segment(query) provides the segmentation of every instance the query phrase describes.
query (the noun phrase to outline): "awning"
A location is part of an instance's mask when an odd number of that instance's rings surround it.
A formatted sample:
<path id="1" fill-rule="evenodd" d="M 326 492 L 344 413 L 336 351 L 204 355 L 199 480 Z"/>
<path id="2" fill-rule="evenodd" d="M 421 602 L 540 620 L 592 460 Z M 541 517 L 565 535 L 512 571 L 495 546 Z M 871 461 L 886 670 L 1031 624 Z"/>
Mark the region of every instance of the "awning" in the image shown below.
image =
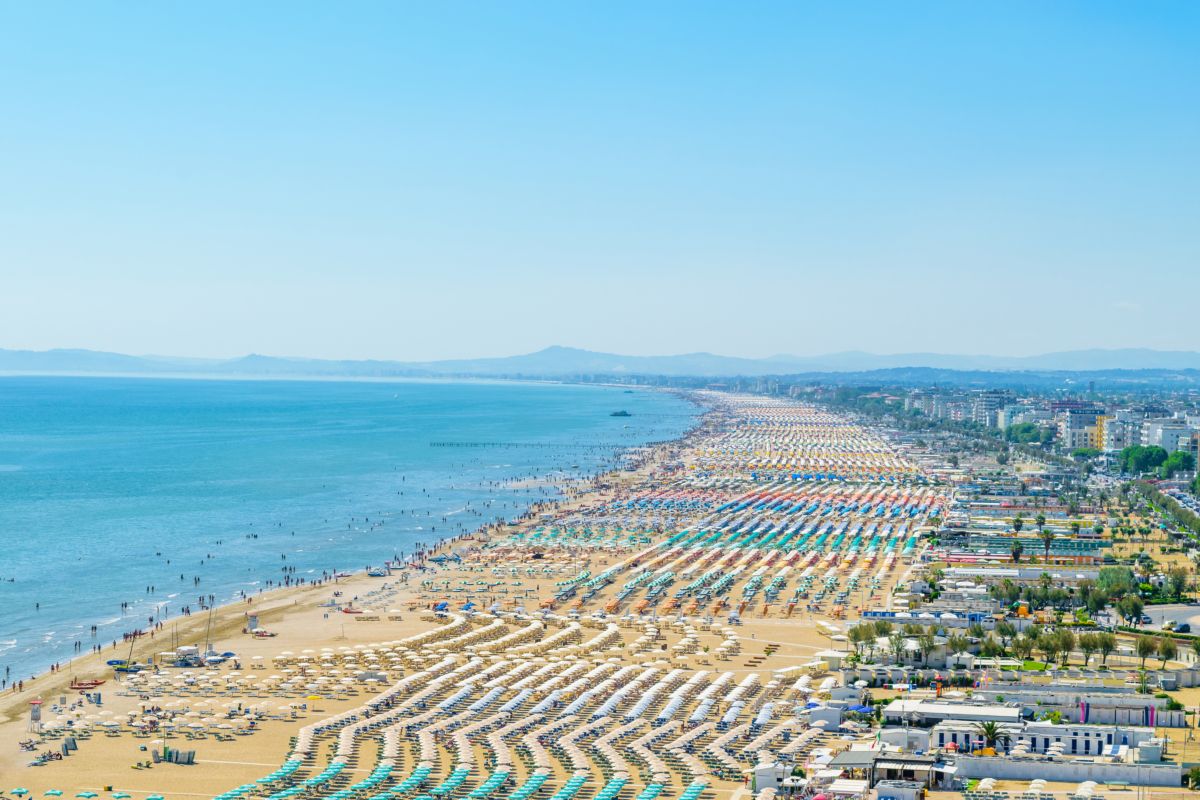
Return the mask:
<path id="1" fill-rule="evenodd" d="M 933 767 L 933 771 L 947 774 L 956 774 L 958 770 L 957 765 L 951 765 L 937 765 Z"/>
<path id="2" fill-rule="evenodd" d="M 915 772 L 929 771 L 933 768 L 933 764 L 917 763 L 911 763 L 883 761 L 875 763 L 876 770 L 884 769 L 885 770 L 907 770 Z"/>

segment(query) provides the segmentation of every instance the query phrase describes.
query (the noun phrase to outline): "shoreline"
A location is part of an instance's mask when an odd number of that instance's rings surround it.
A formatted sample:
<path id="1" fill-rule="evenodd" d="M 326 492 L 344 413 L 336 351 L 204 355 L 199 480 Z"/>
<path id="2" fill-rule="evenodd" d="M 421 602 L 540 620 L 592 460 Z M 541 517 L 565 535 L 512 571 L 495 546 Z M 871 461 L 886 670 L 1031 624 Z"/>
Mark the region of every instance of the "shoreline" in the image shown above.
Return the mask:
<path id="1" fill-rule="evenodd" d="M 367 575 L 367 568 L 357 568 L 349 572 L 337 571 L 333 577 L 297 584 L 271 587 L 246 596 L 245 600 L 235 600 L 163 621 L 163 627 L 136 635 L 132 644 L 127 638 L 101 644 L 98 651 L 77 654 L 26 679 L 15 677 L 0 693 L 0 726 L 16 720 L 26 711 L 28 702 L 45 694 L 69 693 L 72 680 L 115 679 L 111 668 L 105 661 L 118 658 L 144 662 L 147 656 L 155 656 L 166 647 L 147 647 L 166 637 L 176 640 L 174 644 L 192 644 L 194 637 L 205 632 L 212 616 L 211 637 L 212 641 L 236 635 L 248 613 L 255 613 L 265 628 L 269 615 L 306 607 L 307 595 L 337 587 L 369 585 L 382 579 Z M 470 540 L 479 535 L 508 532 L 536 522 L 545 513 L 562 512 L 598 493 L 605 482 L 640 477 L 657 463 L 667 449 L 683 447 L 701 432 L 717 409 L 698 400 L 692 392 L 671 389 L 666 391 L 692 403 L 697 409 L 693 425 L 677 438 L 618 448 L 622 457 L 641 452 L 645 455 L 631 469 L 627 466 L 598 472 L 590 476 L 561 481 L 537 479 L 560 490 L 559 498 L 534 502 L 514 519 L 484 524 L 468 532 L 440 538 L 431 545 L 417 541 L 413 543 L 414 551 L 403 559 L 403 566 L 393 570 L 393 575 L 408 575 L 409 564 L 420 554 L 422 562 L 456 542 Z M 25 683 L 22 689 L 14 691 L 19 682 Z"/>
<path id="2" fill-rule="evenodd" d="M 717 719 L 736 720 L 738 732 L 771 713 L 771 724 L 743 742 L 739 759 L 749 759 L 787 729 L 804 724 L 786 711 L 798 697 L 795 670 L 821 692 L 830 672 L 822 658 L 846 603 L 814 584 L 842 586 L 863 602 L 888 595 L 911 559 L 909 534 L 873 539 L 857 554 L 814 530 L 793 546 L 763 530 L 707 521 L 742 519 L 741 505 L 781 492 L 796 499 L 879 493 L 915 508 L 930 491 L 866 484 L 760 482 L 763 437 L 795 442 L 783 451 L 804 459 L 810 451 L 788 421 L 814 421 L 817 441 L 827 432 L 821 413 L 806 406 L 705 392 L 696 395 L 704 410 L 681 435 L 631 451 L 631 462 L 564 488 L 566 497 L 532 505 L 519 520 L 482 531 L 444 536 L 401 571 L 377 578 L 364 574 L 266 592 L 212 611 L 211 640 L 239 655 L 235 662 L 180 668 L 153 668 L 116 680 L 103 663 L 111 654 L 124 658 L 130 645 L 90 655 L 0 701 L 0 774 L 11 774 L 37 797 L 49 792 L 119 792 L 138 800 L 154 797 L 285 800 L 300 791 L 314 797 L 339 797 L 377 785 L 404 794 L 419 786 L 433 797 L 452 787 L 472 788 L 474 800 L 493 800 L 520 786 L 565 790 L 582 782 L 696 799 L 736 795 L 741 769 L 692 759 L 669 765 L 644 746 L 660 735 L 679 735 L 709 750 L 723 742 Z M 846 474 L 859 474 L 862 457 L 901 476 L 910 467 L 865 431 L 838 428 L 834 434 L 867 446 L 827 451 Z M 210 616 L 194 616 L 133 644 L 134 660 L 167 647 L 164 634 L 183 644 L 204 643 Z M 107 678 L 90 696 L 65 690 L 71 676 Z M 564 751 L 538 749 L 539 735 L 563 730 Z M 618 740 L 654 716 L 668 722 L 623 744 Z M 260 638 L 243 631 L 247 611 L 276 638 Z M 27 701 L 38 694 L 44 703 L 40 722 L 31 721 Z M 775 501 L 765 517 L 781 520 L 786 508 Z M 716 710 L 711 703 L 725 695 L 730 703 Z"/>

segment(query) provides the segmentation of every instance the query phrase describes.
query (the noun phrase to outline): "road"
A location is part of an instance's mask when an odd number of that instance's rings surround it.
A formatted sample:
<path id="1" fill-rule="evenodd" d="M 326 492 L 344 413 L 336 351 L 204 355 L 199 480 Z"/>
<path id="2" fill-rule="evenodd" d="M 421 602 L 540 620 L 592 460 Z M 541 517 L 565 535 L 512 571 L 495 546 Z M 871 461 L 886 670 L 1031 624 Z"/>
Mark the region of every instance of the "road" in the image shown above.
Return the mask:
<path id="1" fill-rule="evenodd" d="M 1147 605 L 1144 610 L 1144 614 L 1150 617 L 1154 621 L 1144 627 L 1150 630 L 1159 630 L 1164 621 L 1171 620 L 1178 622 L 1189 622 L 1192 626 L 1194 632 L 1200 632 L 1200 604 L 1168 604 L 1166 605 Z"/>

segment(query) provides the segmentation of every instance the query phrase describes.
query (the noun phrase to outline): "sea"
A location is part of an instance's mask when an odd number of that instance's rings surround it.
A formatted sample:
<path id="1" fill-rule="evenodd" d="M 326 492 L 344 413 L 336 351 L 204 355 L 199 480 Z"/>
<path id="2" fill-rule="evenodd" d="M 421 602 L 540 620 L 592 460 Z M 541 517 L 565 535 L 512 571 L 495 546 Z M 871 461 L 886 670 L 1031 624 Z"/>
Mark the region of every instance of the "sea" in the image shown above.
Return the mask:
<path id="1" fill-rule="evenodd" d="M 559 496 L 555 478 L 583 477 L 626 464 L 633 448 L 679 437 L 695 425 L 701 412 L 690 400 L 669 393 L 604 386 L 492 381 L 302 381 L 0 376 L 0 676 L 7 682 L 25 678 L 157 619 L 170 619 L 212 597 L 218 604 L 292 580 L 364 568 L 493 521 L 517 518 L 534 503 Z"/>

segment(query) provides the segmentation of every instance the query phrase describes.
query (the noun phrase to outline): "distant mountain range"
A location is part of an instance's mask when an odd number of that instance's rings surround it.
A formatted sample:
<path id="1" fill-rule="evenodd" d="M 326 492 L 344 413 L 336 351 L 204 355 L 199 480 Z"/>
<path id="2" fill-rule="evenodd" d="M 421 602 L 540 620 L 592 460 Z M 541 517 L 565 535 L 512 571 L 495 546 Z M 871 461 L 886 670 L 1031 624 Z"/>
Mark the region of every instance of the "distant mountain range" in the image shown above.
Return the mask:
<path id="1" fill-rule="evenodd" d="M 0 372 L 51 374 L 105 374 L 294 377 L 449 377 L 453 376 L 551 378 L 642 375 L 709 378 L 853 374 L 857 376 L 877 371 L 905 372 L 910 370 L 935 372 L 964 371 L 983 373 L 1010 372 L 1101 372 L 1117 370 L 1166 371 L 1200 370 L 1200 352 L 1140 349 L 1080 350 L 1021 357 L 919 353 L 883 355 L 852 351 L 816 356 L 779 355 L 761 359 L 743 358 L 697 353 L 667 356 L 622 356 L 554 345 L 534 353 L 506 357 L 416 362 L 369 360 L 328 360 L 251 355 L 228 360 L 154 356 L 136 356 L 88 350 L 59 349 L 46 351 L 0 350 Z"/>

